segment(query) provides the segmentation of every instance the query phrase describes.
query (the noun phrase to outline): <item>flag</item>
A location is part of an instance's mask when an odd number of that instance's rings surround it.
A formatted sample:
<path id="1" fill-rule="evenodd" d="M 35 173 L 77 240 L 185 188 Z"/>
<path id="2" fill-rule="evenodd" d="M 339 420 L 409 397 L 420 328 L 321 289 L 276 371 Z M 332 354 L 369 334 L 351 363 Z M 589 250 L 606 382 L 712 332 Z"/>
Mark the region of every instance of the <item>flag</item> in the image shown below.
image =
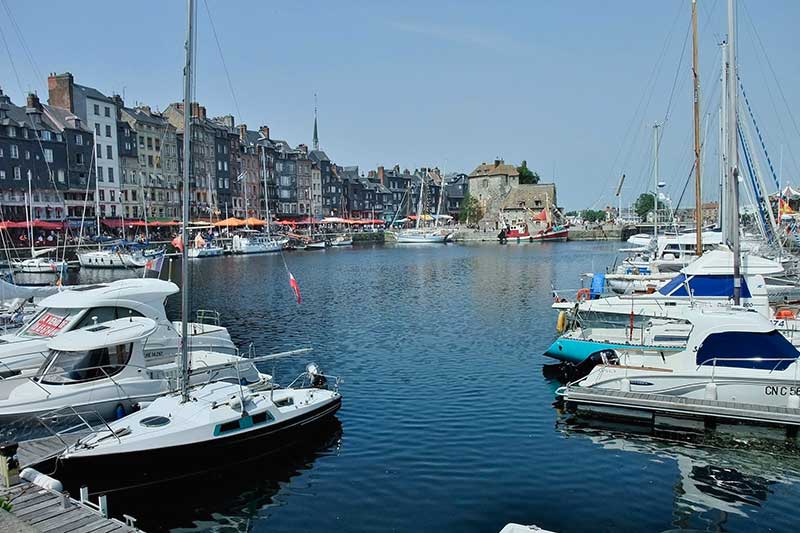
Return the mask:
<path id="1" fill-rule="evenodd" d="M 152 257 L 146 261 L 145 265 L 144 278 L 159 278 L 162 269 L 165 256 L 163 252 L 156 256 Z"/>
<path id="2" fill-rule="evenodd" d="M 291 287 L 296 295 L 297 303 L 301 305 L 302 299 L 301 294 L 299 288 L 298 282 L 297 281 L 291 272 L 289 272 L 289 282 Z"/>
<path id="3" fill-rule="evenodd" d="M 779 198 L 779 216 L 788 215 L 794 214 L 796 212 L 790 207 L 789 203 L 781 198 Z"/>
<path id="4" fill-rule="evenodd" d="M 181 252 L 183 251 L 183 243 L 182 236 L 178 234 L 171 242 L 172 245 Z"/>

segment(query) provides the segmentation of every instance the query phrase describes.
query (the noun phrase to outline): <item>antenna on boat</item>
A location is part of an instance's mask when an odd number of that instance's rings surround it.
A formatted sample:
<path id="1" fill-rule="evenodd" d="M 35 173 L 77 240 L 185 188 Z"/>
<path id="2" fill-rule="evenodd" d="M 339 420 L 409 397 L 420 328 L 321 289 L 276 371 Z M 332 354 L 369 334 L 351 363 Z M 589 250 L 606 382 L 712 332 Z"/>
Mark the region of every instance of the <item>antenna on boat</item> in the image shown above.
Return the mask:
<path id="1" fill-rule="evenodd" d="M 188 255 L 189 240 L 188 233 L 190 194 L 189 188 L 191 155 L 191 103 L 194 31 L 194 18 L 195 4 L 194 0 L 188 0 L 187 33 L 185 46 L 184 89 L 184 97 L 183 106 L 184 118 L 183 153 L 183 181 L 182 238 L 183 244 L 181 252 L 181 276 L 182 290 L 181 299 L 182 303 L 181 376 L 180 383 L 182 402 L 189 401 L 188 321 L 189 317 L 189 278 Z"/>

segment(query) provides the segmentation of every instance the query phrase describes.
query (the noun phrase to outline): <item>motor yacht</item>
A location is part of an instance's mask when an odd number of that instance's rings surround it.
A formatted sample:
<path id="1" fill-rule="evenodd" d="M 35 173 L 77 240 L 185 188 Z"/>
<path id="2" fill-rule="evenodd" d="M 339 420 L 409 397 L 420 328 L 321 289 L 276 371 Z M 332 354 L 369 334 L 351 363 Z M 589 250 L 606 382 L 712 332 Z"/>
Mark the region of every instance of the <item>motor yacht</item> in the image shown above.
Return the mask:
<path id="1" fill-rule="evenodd" d="M 231 251 L 236 254 L 249 254 L 279 252 L 288 242 L 287 238 L 278 239 L 254 232 L 255 233 L 247 233 L 237 234 L 233 236 L 231 246 Z"/>
<path id="2" fill-rule="evenodd" d="M 158 322 L 149 318 L 131 316 L 93 325 L 89 327 L 60 335 L 49 340 L 45 357 L 34 376 L 16 376 L 0 380 L 0 422 L 6 423 L 18 419 L 34 416 L 68 407 L 70 412 L 89 409 L 104 419 L 118 418 L 131 411 L 135 404 L 148 401 L 176 389 L 180 366 L 176 353 L 155 358 L 147 345 L 159 329 Z M 236 383 L 253 384 L 265 382 L 269 377 L 260 374 L 251 362 L 236 355 L 206 350 L 192 350 L 190 354 L 191 379 L 194 384 L 212 379 L 233 379 Z"/>
<path id="3" fill-rule="evenodd" d="M 169 322 L 164 305 L 168 297 L 180 291 L 174 283 L 157 279 L 141 278 L 120 280 L 109 283 L 86 286 L 59 292 L 41 300 L 39 304 L 40 310 L 21 328 L 13 334 L 0 335 L 0 378 L 20 373 L 29 374 L 41 365 L 47 354 L 47 347 L 51 339 L 65 333 L 120 318 L 133 317 L 148 317 L 156 321 L 156 330 L 149 338 L 144 354 L 147 359 L 173 358 L 180 348 L 180 331 L 179 322 Z M 192 349 L 211 348 L 228 353 L 235 353 L 236 349 L 226 328 L 219 326 L 218 314 L 207 311 L 199 311 L 200 321 L 189 323 L 189 345 Z"/>

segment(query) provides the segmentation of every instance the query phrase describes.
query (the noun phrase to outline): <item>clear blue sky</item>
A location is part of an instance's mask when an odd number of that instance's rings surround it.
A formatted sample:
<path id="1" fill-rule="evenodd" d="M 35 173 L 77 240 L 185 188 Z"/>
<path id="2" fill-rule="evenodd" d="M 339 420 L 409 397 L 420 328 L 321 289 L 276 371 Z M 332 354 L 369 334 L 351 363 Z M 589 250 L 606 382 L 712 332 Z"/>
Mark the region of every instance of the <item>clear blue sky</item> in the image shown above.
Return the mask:
<path id="1" fill-rule="evenodd" d="M 321 144 L 335 162 L 367 169 L 396 163 L 409 168 L 433 165 L 466 172 L 497 156 L 518 164 L 523 158 L 549 182 L 555 174 L 560 203 L 568 208 L 599 207 L 614 203 L 613 191 L 620 172 L 629 176 L 622 197 L 627 204 L 651 183 L 651 123 L 663 119 L 673 94 L 661 152 L 661 175 L 672 198 L 677 199 L 691 165 L 691 124 L 690 41 L 680 62 L 690 18 L 690 1 L 506 1 L 400 2 L 207 0 L 233 83 L 239 112 L 229 89 L 204 0 L 199 0 L 198 98 L 213 116 L 230 113 L 252 128 L 268 123 L 273 137 L 286 139 L 292 144 L 311 143 L 314 93 L 318 93 Z M 46 73 L 72 71 L 77 81 L 108 93 L 124 91 L 127 103 L 143 102 L 159 109 L 180 98 L 186 2 L 143 0 L 135 2 L 95 1 L 30 3 L 22 0 L 0 0 L 0 26 L 11 48 L 22 86 L 16 80 L 4 47 L 0 49 L 0 85 L 18 103 L 28 88 L 46 96 Z M 739 44 L 741 72 L 776 166 L 783 145 L 785 181 L 798 182 L 800 156 L 798 51 L 800 3 L 795 0 L 741 0 Z M 705 199 L 715 199 L 719 54 L 716 44 L 726 33 L 725 0 L 700 0 L 701 70 L 704 102 L 712 118 L 709 127 Z M 4 9 L 10 8 L 34 60 L 30 62 Z"/>

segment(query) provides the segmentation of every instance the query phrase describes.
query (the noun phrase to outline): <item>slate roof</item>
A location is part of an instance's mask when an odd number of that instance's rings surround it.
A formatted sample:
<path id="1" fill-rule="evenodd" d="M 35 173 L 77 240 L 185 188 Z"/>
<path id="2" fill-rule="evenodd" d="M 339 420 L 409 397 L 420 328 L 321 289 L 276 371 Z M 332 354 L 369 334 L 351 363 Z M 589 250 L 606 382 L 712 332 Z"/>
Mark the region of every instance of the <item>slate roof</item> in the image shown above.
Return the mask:
<path id="1" fill-rule="evenodd" d="M 311 150 L 309 153 L 309 158 L 313 161 L 317 163 L 322 161 L 326 161 L 330 162 L 329 158 L 325 152 L 321 150 Z"/>
<path id="2" fill-rule="evenodd" d="M 73 84 L 74 90 L 80 92 L 84 97 L 104 101 L 112 104 L 116 104 L 113 99 L 105 95 L 96 89 L 89 87 L 77 84 Z"/>
<path id="3" fill-rule="evenodd" d="M 44 104 L 43 107 L 44 112 L 49 120 L 61 131 L 67 128 L 72 129 L 78 129 L 87 132 L 91 132 L 91 129 L 78 116 L 66 109 L 52 106 Z M 76 127 L 75 124 L 74 119 L 78 119 L 80 126 Z"/>
<path id="4" fill-rule="evenodd" d="M 30 115 L 26 111 L 26 107 L 18 106 L 12 103 L 9 97 L 3 95 L 0 101 L 0 106 L 5 112 L 6 118 L 0 120 L 0 125 L 7 125 L 30 128 L 39 130 L 44 129 L 55 132 L 60 132 L 61 130 L 49 117 L 42 112 L 41 115 L 41 126 L 35 127 Z"/>
<path id="5" fill-rule="evenodd" d="M 169 125 L 169 122 L 163 117 L 150 114 L 139 108 L 123 108 L 122 111 L 138 122 L 152 124 L 161 127 Z"/>
<path id="6" fill-rule="evenodd" d="M 541 209 L 545 207 L 549 197 L 550 205 L 555 205 L 556 186 L 552 184 L 525 184 L 512 188 L 508 195 L 504 199 L 500 209 Z"/>
<path id="7" fill-rule="evenodd" d="M 513 165 L 505 164 L 501 159 L 496 166 L 494 162 L 490 163 L 482 163 L 468 176 L 471 178 L 475 178 L 495 176 L 518 176 L 519 174 L 516 168 Z"/>

